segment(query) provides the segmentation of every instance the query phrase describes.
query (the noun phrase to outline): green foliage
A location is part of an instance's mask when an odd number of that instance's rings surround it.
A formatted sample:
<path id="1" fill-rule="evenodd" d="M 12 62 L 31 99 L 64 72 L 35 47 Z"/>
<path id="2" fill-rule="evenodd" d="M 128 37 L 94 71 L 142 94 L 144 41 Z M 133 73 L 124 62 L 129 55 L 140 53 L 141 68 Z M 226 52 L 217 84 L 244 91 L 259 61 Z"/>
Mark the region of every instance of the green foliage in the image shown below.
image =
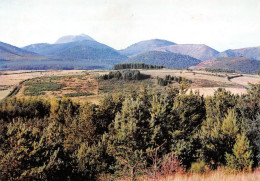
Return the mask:
<path id="1" fill-rule="evenodd" d="M 82 174 L 83 180 L 97 180 L 98 176 L 102 173 L 109 173 L 110 169 L 109 167 L 111 166 L 110 163 L 113 162 L 113 157 L 111 157 L 106 153 L 107 147 L 106 143 L 105 142 L 105 136 L 104 136 L 101 141 L 96 144 L 90 146 L 88 143 L 82 143 L 79 148 L 77 153 L 78 167 L 78 172 Z"/>
<path id="2" fill-rule="evenodd" d="M 30 99 L 22 98 L 17 98 L 13 97 L 15 98 L 7 98 L 1 101 L 0 104 L 0 119 L 2 119 L 6 121 L 10 121 L 14 118 L 42 118 L 46 116 L 48 117 L 50 113 L 50 103 L 46 100 L 39 99 L 35 98 Z"/>
<path id="3" fill-rule="evenodd" d="M 56 91 L 61 89 L 61 88 L 65 85 L 56 83 L 49 81 L 50 82 L 41 81 L 37 79 L 35 80 L 31 80 L 25 83 L 26 88 L 25 89 L 25 95 L 34 96 L 43 95 L 46 93 L 43 91 Z"/>
<path id="4" fill-rule="evenodd" d="M 93 93 L 85 92 L 78 92 L 76 93 L 68 93 L 63 96 L 68 97 L 74 97 L 87 96 L 93 95 Z"/>
<path id="5" fill-rule="evenodd" d="M 185 82 L 190 83 L 188 84 L 192 83 L 192 81 L 183 77 L 172 76 L 170 75 L 166 75 L 164 79 L 162 78 L 157 77 L 157 84 L 163 86 L 165 86 L 172 83 L 172 81 L 180 83 Z"/>
<path id="6" fill-rule="evenodd" d="M 246 137 L 244 133 L 242 135 L 238 134 L 237 137 L 236 142 L 232 150 L 233 153 L 232 154 L 226 153 L 227 166 L 233 169 L 241 171 L 251 171 L 252 169 L 253 162 L 252 157 L 253 157 L 252 152 L 248 138 Z"/>
<path id="7" fill-rule="evenodd" d="M 113 71 L 108 73 L 110 74 L 107 74 L 99 76 L 99 79 L 104 80 L 110 79 L 125 80 L 141 80 L 146 78 L 150 78 L 149 77 L 148 75 L 141 74 L 139 70 L 121 70 L 119 71 Z"/>
<path id="8" fill-rule="evenodd" d="M 129 177 L 134 180 L 137 175 L 152 172 L 156 179 L 157 174 L 164 176 L 175 173 L 179 170 L 189 169 L 193 172 L 200 173 L 211 167 L 226 166 L 231 169 L 249 171 L 259 166 L 260 145 L 259 84 L 252 85 L 247 94 L 240 96 L 235 96 L 223 89 L 217 90 L 213 96 L 205 98 L 197 93 L 186 94 L 187 86 L 183 80 L 179 88 L 167 87 L 166 93 L 150 90 L 148 86 L 144 86 L 139 89 L 134 89 L 127 94 L 119 93 L 104 96 L 98 105 L 87 103 L 76 103 L 67 98 L 46 100 L 33 98 L 8 98 L 0 101 L 0 180 L 90 180 L 115 179 Z"/>
<path id="9" fill-rule="evenodd" d="M 145 116 L 143 113 L 143 102 L 138 100 L 134 101 L 133 99 L 126 99 L 123 104 L 121 113 L 117 114 L 114 124 L 113 129 L 114 134 L 111 136 L 109 146 L 109 154 L 113 156 L 116 160 L 116 165 L 118 169 L 124 172 L 129 172 L 128 175 L 135 180 L 136 170 L 145 166 L 145 152 L 146 146 L 149 142 L 147 141 L 148 137 L 147 132 L 148 131 L 146 126 L 147 122 L 143 119 Z"/>
<path id="10" fill-rule="evenodd" d="M 211 119 L 207 118 L 203 123 L 200 135 L 201 135 L 202 147 L 202 149 L 203 155 L 206 161 L 212 163 L 212 166 L 216 167 L 217 166 L 223 164 L 224 166 L 225 162 L 225 154 L 226 152 L 230 153 L 236 140 L 236 137 L 239 132 L 239 125 L 237 121 L 236 115 L 234 110 L 229 110 L 225 117 L 222 119 L 218 119 L 214 121 Z"/>
<path id="11" fill-rule="evenodd" d="M 199 173 L 200 174 L 205 172 L 206 170 L 206 163 L 203 161 L 198 161 L 200 162 L 195 162 L 191 164 L 190 172 L 191 171 L 193 173 Z"/>
<path id="12" fill-rule="evenodd" d="M 199 60 L 190 56 L 186 55 L 179 54 L 170 52 L 152 51 L 148 51 L 148 52 L 143 53 L 129 58 L 127 61 L 130 62 L 141 62 L 146 64 L 159 65 L 164 66 L 168 68 L 187 68 L 194 65 L 201 63 L 201 60 Z"/>

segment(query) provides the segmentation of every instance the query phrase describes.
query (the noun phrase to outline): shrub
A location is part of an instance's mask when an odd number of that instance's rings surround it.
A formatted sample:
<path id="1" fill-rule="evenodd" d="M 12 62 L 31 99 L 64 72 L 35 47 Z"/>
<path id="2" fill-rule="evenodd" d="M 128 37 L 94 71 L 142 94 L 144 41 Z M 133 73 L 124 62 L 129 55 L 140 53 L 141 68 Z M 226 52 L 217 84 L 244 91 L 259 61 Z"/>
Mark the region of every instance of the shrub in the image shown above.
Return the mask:
<path id="1" fill-rule="evenodd" d="M 195 162 L 191 164 L 191 169 L 189 170 L 193 173 L 204 173 L 206 170 L 206 165 L 204 161 L 197 161 L 199 162 Z"/>
<path id="2" fill-rule="evenodd" d="M 237 137 L 236 142 L 233 148 L 233 152 L 232 154 L 226 153 L 225 157 L 226 155 L 227 166 L 233 169 L 240 171 L 251 171 L 253 163 L 252 156 L 253 158 L 252 152 L 248 138 L 243 133 L 242 135 L 238 134 Z"/>

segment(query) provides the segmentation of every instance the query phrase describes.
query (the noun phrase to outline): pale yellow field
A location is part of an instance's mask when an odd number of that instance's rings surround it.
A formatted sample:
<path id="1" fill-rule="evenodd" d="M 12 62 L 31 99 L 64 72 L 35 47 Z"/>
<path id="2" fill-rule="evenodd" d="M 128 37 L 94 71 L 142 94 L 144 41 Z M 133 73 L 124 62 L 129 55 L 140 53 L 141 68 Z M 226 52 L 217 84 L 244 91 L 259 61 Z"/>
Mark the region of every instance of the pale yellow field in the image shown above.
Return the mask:
<path id="1" fill-rule="evenodd" d="M 175 174 L 171 176 L 164 177 L 160 177 L 156 179 L 154 179 L 150 177 L 145 176 L 137 177 L 137 181 L 155 181 L 153 180 L 160 181 L 260 181 L 260 172 L 259 168 L 253 172 L 249 173 L 242 173 L 244 172 L 236 173 L 225 173 L 225 170 L 221 169 L 220 169 L 213 171 L 208 172 L 210 173 L 199 174 L 191 173 Z M 128 179 L 123 179 L 125 181 L 130 180 Z M 120 179 L 120 181 L 122 181 L 122 179 Z"/>
<path id="2" fill-rule="evenodd" d="M 202 71 L 198 71 L 178 70 L 164 69 L 162 70 L 142 70 L 143 73 L 149 74 L 155 77 L 159 76 L 163 78 L 166 75 L 178 76 L 182 76 L 193 81 L 191 85 L 191 87 L 188 91 L 189 93 L 191 89 L 193 92 L 198 91 L 201 95 L 208 96 L 213 95 L 215 91 L 219 88 L 224 88 L 229 91 L 230 91 L 235 94 L 245 94 L 247 91 L 248 83 L 260 83 L 260 76 L 256 75 L 245 74 L 241 77 L 234 78 L 230 79 L 230 82 L 227 78 L 227 76 L 233 76 L 238 74 L 230 73 L 214 73 Z"/>
<path id="3" fill-rule="evenodd" d="M 77 97 L 73 97 L 72 99 L 79 102 L 87 100 L 94 103 L 98 103 L 100 95 L 99 90 L 99 86 L 97 82 L 94 78 L 94 76 L 105 74 L 109 72 L 108 70 L 94 70 L 90 71 L 78 70 L 54 70 L 52 71 L 5 71 L 1 72 L 0 77 L 0 100 L 7 96 L 14 87 L 18 85 L 22 81 L 38 77 L 60 76 L 75 75 L 85 75 L 86 71 L 88 73 L 82 80 L 78 79 L 71 79 L 67 80 L 65 79 L 59 82 L 60 83 L 66 84 L 66 87 L 59 91 L 47 92 L 45 96 L 50 97 L 60 97 L 67 93 L 73 93 L 77 88 L 83 92 L 91 92 L 95 95 Z M 260 76 L 256 75 L 245 74 L 241 77 L 233 78 L 228 81 L 227 76 L 233 76 L 239 74 L 225 73 L 214 73 L 202 71 L 176 70 L 174 69 L 163 69 L 159 70 L 141 70 L 141 73 L 151 75 L 155 88 L 156 86 L 156 76 L 163 78 L 167 75 L 177 76 L 181 76 L 186 78 L 192 80 L 189 91 L 199 91 L 200 94 L 206 96 L 213 95 L 215 91 L 219 88 L 225 88 L 235 94 L 243 94 L 247 92 L 248 83 L 260 83 Z M 21 90 L 19 91 L 18 96 L 23 96 L 24 87 L 22 86 Z M 117 85 L 109 85 L 112 86 L 119 86 Z"/>
<path id="4" fill-rule="evenodd" d="M 14 87 L 18 85 L 21 81 L 37 77 L 47 76 L 60 75 L 71 75 L 80 74 L 84 71 L 82 70 L 62 70 L 44 71 L 24 71 L 18 70 L 20 71 L 1 71 L 0 78 L 0 100 L 7 96 Z"/>

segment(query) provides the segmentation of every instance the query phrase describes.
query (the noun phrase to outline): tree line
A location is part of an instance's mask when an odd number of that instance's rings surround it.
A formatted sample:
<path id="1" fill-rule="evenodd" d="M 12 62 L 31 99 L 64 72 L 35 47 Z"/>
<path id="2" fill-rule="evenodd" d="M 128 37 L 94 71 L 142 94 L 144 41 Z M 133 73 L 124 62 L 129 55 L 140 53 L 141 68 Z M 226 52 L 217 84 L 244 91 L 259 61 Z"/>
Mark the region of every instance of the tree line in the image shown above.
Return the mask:
<path id="1" fill-rule="evenodd" d="M 114 66 L 114 70 L 129 69 L 161 69 L 166 67 L 163 66 L 155 65 L 140 63 L 123 63 L 119 64 L 115 64 Z"/>
<path id="2" fill-rule="evenodd" d="M 157 77 L 157 84 L 162 86 L 166 86 L 170 84 L 172 84 L 172 82 L 176 82 L 181 83 L 183 81 L 189 84 L 193 83 L 192 82 L 191 80 L 184 78 L 186 77 L 176 76 L 167 75 L 163 78 Z"/>
<path id="3" fill-rule="evenodd" d="M 22 98 L 6 98 L 0 102 L 0 180 L 81 180 L 114 179 L 127 177 L 134 180 L 137 175 L 151 173 L 154 178 L 159 174 L 164 175 L 173 173 L 180 169 L 184 171 L 194 170 L 198 165 L 212 169 L 224 167 L 233 171 L 250 171 L 259 166 L 260 156 L 260 84 L 255 84 L 250 87 L 247 94 L 237 96 L 224 89 L 218 89 L 213 96 L 204 97 L 196 93 L 186 93 L 180 88 L 169 87 L 166 94 L 150 90 L 145 86 L 140 90 L 133 90 L 128 94 L 119 93 L 104 96 L 98 105 L 87 103 L 76 103 L 67 98 L 57 99 Z M 176 167 L 172 167 L 173 162 Z"/>
<path id="4" fill-rule="evenodd" d="M 139 70 L 132 70 L 126 69 L 128 70 L 111 71 L 107 74 L 101 75 L 97 78 L 100 80 L 107 80 L 111 79 L 124 80 L 140 80 L 145 79 L 150 77 L 149 75 L 141 74 Z"/>

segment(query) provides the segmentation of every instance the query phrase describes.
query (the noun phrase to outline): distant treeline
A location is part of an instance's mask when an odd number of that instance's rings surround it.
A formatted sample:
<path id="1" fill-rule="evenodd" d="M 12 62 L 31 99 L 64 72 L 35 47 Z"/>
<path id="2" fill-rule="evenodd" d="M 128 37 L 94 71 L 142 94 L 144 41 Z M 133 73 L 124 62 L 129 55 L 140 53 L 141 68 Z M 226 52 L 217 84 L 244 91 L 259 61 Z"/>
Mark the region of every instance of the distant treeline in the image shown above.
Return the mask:
<path id="1" fill-rule="evenodd" d="M 121 70 L 119 71 L 112 71 L 108 73 L 110 74 L 106 74 L 99 76 L 99 79 L 104 80 L 112 79 L 123 80 L 141 80 L 149 77 L 149 75 L 141 74 L 139 70 Z"/>
<path id="2" fill-rule="evenodd" d="M 231 73 L 235 73 L 235 70 L 221 69 L 216 69 L 206 68 L 205 71 L 210 72 L 222 72 Z"/>
<path id="3" fill-rule="evenodd" d="M 188 83 L 192 83 L 192 81 L 187 79 L 183 77 L 177 76 L 166 75 L 165 78 L 163 78 L 157 77 L 157 84 L 163 86 L 165 86 L 172 83 L 172 81 L 180 83 L 183 81 L 186 81 Z"/>
<path id="4" fill-rule="evenodd" d="M 149 64 L 139 63 L 124 63 L 122 64 L 115 64 L 114 66 L 114 70 L 127 69 L 161 69 L 166 67 L 163 66 L 153 65 Z"/>

